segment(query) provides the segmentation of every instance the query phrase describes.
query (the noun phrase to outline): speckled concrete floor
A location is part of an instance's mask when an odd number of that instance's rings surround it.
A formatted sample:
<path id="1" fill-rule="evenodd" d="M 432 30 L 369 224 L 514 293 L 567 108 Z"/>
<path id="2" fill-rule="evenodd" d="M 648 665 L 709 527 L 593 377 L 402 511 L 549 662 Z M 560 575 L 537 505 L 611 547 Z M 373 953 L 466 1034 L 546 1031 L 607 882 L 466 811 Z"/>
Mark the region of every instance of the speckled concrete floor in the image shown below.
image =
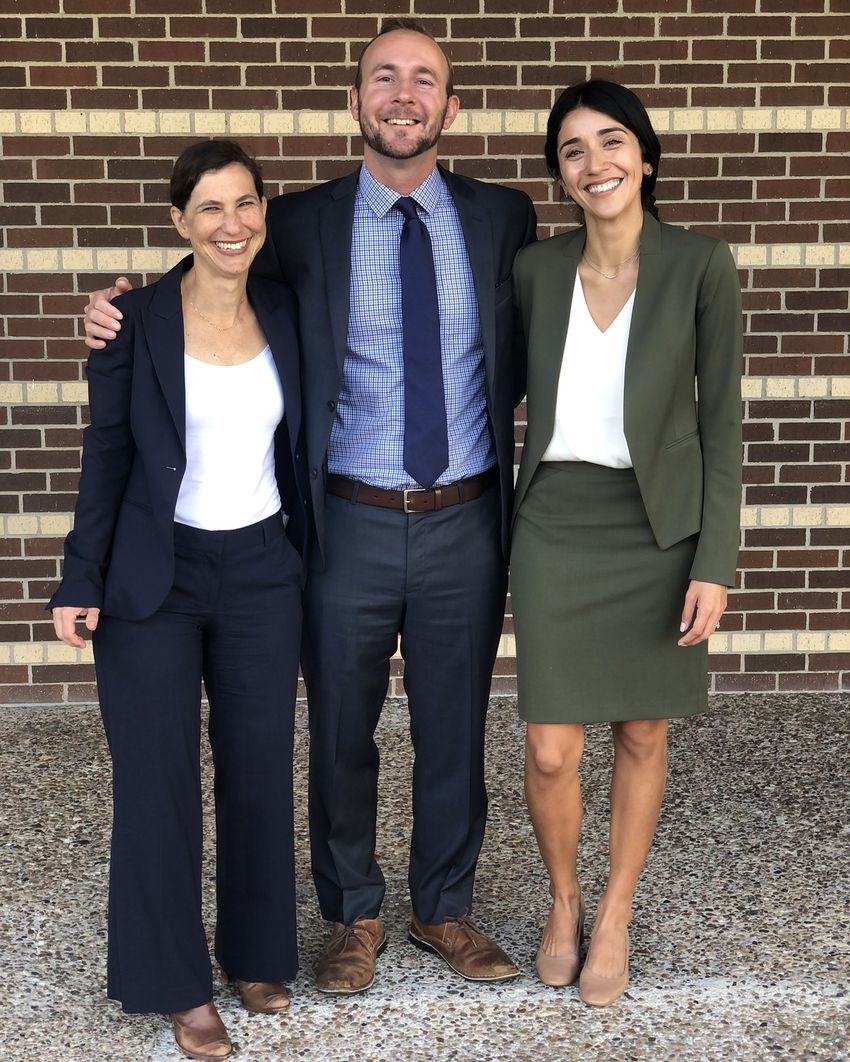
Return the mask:
<path id="1" fill-rule="evenodd" d="M 521 797 L 521 730 L 509 701 L 493 703 L 489 740 L 490 826 L 478 876 L 476 916 L 522 965 L 523 977 L 506 986 L 470 986 L 406 942 L 405 876 L 410 757 L 404 706 L 388 705 L 379 731 L 383 762 L 380 855 L 389 881 L 385 917 L 391 939 L 372 991 L 346 1000 L 318 996 L 311 984 L 311 966 L 324 935 L 309 878 L 305 813 L 305 731 L 303 710 L 299 722 L 297 772 L 301 971 L 287 1017 L 247 1016 L 228 987 L 216 982 L 216 1000 L 243 1059 L 381 1062 L 616 1060 L 850 1059 L 850 951 L 848 849 L 850 813 L 850 729 L 847 700 L 837 696 L 716 699 L 710 716 L 671 725 L 671 782 L 658 838 L 638 895 L 633 932 L 632 989 L 618 1005 L 602 1012 L 583 1007 L 574 989 L 548 990 L 534 977 L 533 960 L 546 907 L 544 878 Z M 171 1060 L 179 1057 L 163 1017 L 125 1016 L 104 995 L 104 913 L 107 866 L 109 764 L 95 708 L 25 708 L 0 711 L 0 1059 L 33 1062 L 107 1060 Z M 587 807 L 582 853 L 582 880 L 590 901 L 598 894 L 605 866 L 605 799 L 610 760 L 607 731 L 591 730 L 583 772 Z"/>

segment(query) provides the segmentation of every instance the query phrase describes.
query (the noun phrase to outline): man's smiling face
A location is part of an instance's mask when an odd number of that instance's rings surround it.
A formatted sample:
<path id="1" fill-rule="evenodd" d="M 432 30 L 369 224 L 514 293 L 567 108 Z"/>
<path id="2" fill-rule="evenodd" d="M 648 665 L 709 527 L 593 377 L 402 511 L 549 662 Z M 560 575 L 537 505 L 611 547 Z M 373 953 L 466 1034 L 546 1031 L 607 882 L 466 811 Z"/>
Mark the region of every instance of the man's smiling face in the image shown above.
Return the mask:
<path id="1" fill-rule="evenodd" d="M 396 159 L 415 158 L 434 148 L 444 128 L 448 128 L 456 116 L 459 101 L 456 96 L 447 96 L 448 64 L 439 46 L 423 34 L 399 29 L 383 35 L 371 43 L 361 59 L 361 86 L 351 89 L 351 114 L 359 124 L 367 147 L 381 156 Z"/>

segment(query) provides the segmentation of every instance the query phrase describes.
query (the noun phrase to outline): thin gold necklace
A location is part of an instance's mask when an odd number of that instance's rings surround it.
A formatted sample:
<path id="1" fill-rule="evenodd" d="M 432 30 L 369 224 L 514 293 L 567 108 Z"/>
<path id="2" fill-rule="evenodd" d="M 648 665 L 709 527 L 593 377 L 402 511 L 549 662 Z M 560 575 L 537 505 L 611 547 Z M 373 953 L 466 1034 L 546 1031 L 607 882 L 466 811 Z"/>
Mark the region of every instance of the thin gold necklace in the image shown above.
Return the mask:
<path id="1" fill-rule="evenodd" d="M 218 325 L 204 314 L 190 297 L 188 300 L 190 305 L 203 320 L 220 333 L 224 333 L 233 329 L 239 321 L 239 313 L 244 299 L 244 295 L 240 300 L 236 310 L 236 315 L 234 320 L 230 326 L 222 327 Z"/>
<path id="2" fill-rule="evenodd" d="M 593 270 L 606 279 L 616 279 L 619 275 L 621 270 L 627 265 L 638 257 L 640 253 L 640 246 L 639 243 L 635 250 L 627 259 L 616 266 L 614 273 L 605 273 L 602 268 L 590 260 L 585 249 L 583 249 L 582 256 L 587 263 Z"/>

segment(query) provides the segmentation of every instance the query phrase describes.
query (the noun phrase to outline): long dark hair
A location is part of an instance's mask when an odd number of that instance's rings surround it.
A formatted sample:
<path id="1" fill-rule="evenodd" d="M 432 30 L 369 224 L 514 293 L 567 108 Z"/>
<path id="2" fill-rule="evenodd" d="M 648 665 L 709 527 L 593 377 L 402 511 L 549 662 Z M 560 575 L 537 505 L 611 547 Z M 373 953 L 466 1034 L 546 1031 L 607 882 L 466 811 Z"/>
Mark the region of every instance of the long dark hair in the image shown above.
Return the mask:
<path id="1" fill-rule="evenodd" d="M 616 83 L 599 79 L 594 79 L 571 86 L 563 91 L 553 106 L 548 119 L 545 147 L 545 160 L 554 179 L 558 180 L 560 176 L 557 152 L 557 141 L 561 125 L 566 115 L 581 107 L 608 115 L 634 134 L 640 144 L 643 161 L 651 165 L 651 173 L 643 176 L 641 187 L 641 200 L 643 209 L 658 217 L 654 193 L 661 156 L 661 146 L 643 103 L 633 91 Z"/>

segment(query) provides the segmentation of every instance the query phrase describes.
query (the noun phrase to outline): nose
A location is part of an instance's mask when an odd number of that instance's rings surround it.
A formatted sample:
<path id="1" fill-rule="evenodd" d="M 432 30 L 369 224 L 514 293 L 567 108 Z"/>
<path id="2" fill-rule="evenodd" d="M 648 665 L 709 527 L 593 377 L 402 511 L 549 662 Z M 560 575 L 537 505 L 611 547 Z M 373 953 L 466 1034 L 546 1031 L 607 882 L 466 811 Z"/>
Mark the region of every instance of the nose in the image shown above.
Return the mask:
<path id="1" fill-rule="evenodd" d="M 241 230 L 241 225 L 236 210 L 225 210 L 222 215 L 220 227 L 228 233 L 235 233 Z"/>
<path id="2" fill-rule="evenodd" d="M 607 167 L 607 162 L 604 151 L 600 146 L 592 145 L 588 147 L 585 156 L 585 161 L 587 170 L 592 173 L 600 171 Z"/>
<path id="3" fill-rule="evenodd" d="M 396 84 L 395 101 L 401 103 L 407 103 L 412 101 L 414 97 L 413 84 L 412 80 L 400 78 Z"/>

